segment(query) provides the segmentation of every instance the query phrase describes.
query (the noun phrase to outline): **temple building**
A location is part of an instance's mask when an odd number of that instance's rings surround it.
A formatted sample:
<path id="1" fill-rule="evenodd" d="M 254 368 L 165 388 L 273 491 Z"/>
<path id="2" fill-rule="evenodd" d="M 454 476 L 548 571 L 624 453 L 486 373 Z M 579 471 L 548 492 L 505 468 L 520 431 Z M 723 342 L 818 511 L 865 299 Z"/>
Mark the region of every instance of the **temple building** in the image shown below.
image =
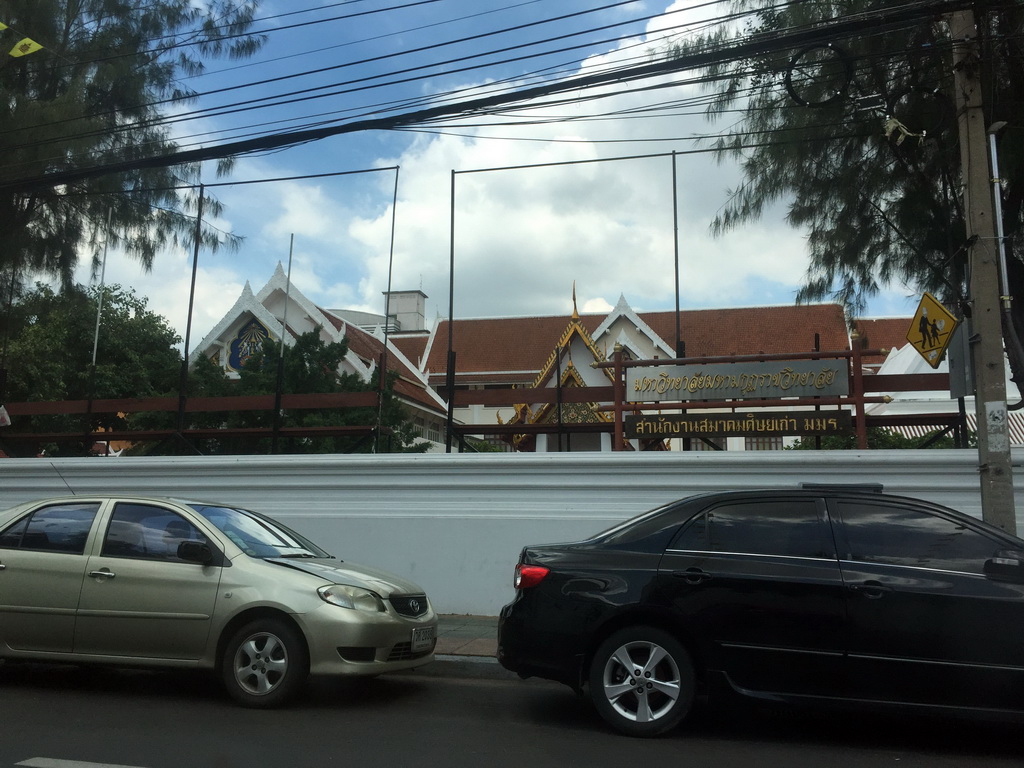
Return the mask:
<path id="1" fill-rule="evenodd" d="M 348 351 L 339 372 L 354 374 L 368 384 L 381 361 L 397 375 L 394 390 L 422 437 L 438 446 L 442 444 L 448 405 L 429 385 L 425 377 L 390 340 L 385 341 L 385 331 L 378 325 L 371 325 L 369 330 L 338 312 L 318 307 L 289 282 L 280 263 L 272 277 L 258 293 L 254 293 L 247 282 L 234 305 L 189 354 L 190 365 L 203 355 L 221 366 L 229 376 L 237 377 L 248 356 L 259 349 L 265 339 L 279 340 L 283 337 L 287 346 L 301 335 L 317 328 L 325 344 L 348 339 Z"/>
<path id="2" fill-rule="evenodd" d="M 606 361 L 617 344 L 633 359 L 675 359 L 677 323 L 675 311 L 636 312 L 623 295 L 608 314 L 580 314 L 574 305 L 571 317 L 557 316 L 454 319 L 451 334 L 456 363 L 455 390 L 490 390 L 522 388 L 607 386 L 611 383 L 610 370 L 593 368 L 592 363 Z M 680 311 L 678 327 L 686 357 L 713 357 L 851 349 L 843 308 L 837 304 L 810 305 Z M 432 387 L 443 392 L 446 382 L 448 319 L 439 319 L 430 333 L 396 335 L 395 344 L 423 371 Z M 462 424 L 551 424 L 559 407 L 551 404 L 519 403 L 513 406 L 495 407 L 476 405 L 454 409 L 455 418 Z M 604 433 L 564 435 L 544 434 L 485 439 L 515 450 L 611 450 L 611 435 Z M 596 403 L 560 405 L 562 423 L 583 423 L 608 420 L 611 416 Z M 729 438 L 716 447 L 732 450 L 782 448 L 784 440 Z M 688 447 L 710 447 L 704 442 Z"/>
<path id="3" fill-rule="evenodd" d="M 205 355 L 235 376 L 249 354 L 267 337 L 291 343 L 301 334 L 317 327 L 326 343 L 348 338 L 349 350 L 342 367 L 367 382 L 381 362 L 397 374 L 396 394 L 401 398 L 422 438 L 436 451 L 445 451 L 447 420 L 475 437 L 475 445 L 503 451 L 611 451 L 609 403 L 588 400 L 585 395 L 537 403 L 517 400 L 515 390 L 554 388 L 560 392 L 612 385 L 612 369 L 596 365 L 607 361 L 616 347 L 633 360 L 676 359 L 678 349 L 689 359 L 849 351 L 853 342 L 869 353 L 881 349 L 887 353 L 861 356 L 862 372 L 920 370 L 905 339 L 911 318 L 857 319 L 852 335 L 843 309 L 838 303 L 695 310 L 636 312 L 623 295 L 607 314 L 580 314 L 574 303 L 570 316 L 440 319 L 427 323 L 424 292 L 395 290 L 385 297 L 387 308 L 384 314 L 318 307 L 291 284 L 280 265 L 266 285 L 255 294 L 247 284 L 232 308 L 190 354 L 191 362 Z M 721 437 L 707 440 L 631 440 L 633 450 L 777 450 L 794 441 L 796 436 Z M 877 414 L 919 409 L 922 399 L 947 411 L 957 403 L 939 391 L 929 397 L 897 397 L 892 405 L 872 407 Z M 454 392 L 480 393 L 480 403 L 447 408 L 449 337 L 455 363 Z M 1024 424 L 1012 429 L 1014 446 L 1024 443 Z M 594 425 L 593 429 L 552 430 L 553 425 Z M 548 429 L 513 431 L 516 425 L 547 425 Z M 505 429 L 487 431 L 492 424 Z"/>

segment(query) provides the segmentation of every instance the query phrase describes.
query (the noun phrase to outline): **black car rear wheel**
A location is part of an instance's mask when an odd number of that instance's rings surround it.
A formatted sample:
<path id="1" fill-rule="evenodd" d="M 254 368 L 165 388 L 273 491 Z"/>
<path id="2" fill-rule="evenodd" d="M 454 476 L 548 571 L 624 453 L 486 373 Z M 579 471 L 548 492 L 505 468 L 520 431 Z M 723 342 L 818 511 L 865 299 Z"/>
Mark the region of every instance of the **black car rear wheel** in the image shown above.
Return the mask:
<path id="1" fill-rule="evenodd" d="M 677 726 L 690 711 L 694 700 L 695 674 L 689 654 L 680 642 L 668 633 L 655 627 L 637 626 L 621 630 L 608 637 L 598 648 L 592 660 L 589 672 L 590 695 L 600 715 L 619 732 L 634 736 L 653 736 L 661 734 Z"/>

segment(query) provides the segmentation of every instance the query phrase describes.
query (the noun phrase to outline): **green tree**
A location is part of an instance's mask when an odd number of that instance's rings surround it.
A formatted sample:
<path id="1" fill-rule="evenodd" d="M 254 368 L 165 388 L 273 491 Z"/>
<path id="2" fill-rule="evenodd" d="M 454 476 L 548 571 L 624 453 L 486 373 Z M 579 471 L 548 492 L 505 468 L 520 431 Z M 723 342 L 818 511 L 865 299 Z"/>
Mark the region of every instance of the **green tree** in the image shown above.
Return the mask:
<path id="1" fill-rule="evenodd" d="M 182 341 L 164 318 L 148 310 L 146 300 L 119 286 L 85 289 L 74 285 L 59 295 L 46 285 L 38 285 L 11 307 L 12 334 L 7 347 L 9 369 L 6 393 L 7 402 L 109 399 L 155 396 L 173 390 L 181 369 L 181 355 L 176 346 Z M 66 432 L 71 434 L 100 429 L 120 429 L 126 426 L 124 414 L 93 414 L 88 417 L 54 415 L 17 418 L 9 429 L 15 432 Z M 59 453 L 79 454 L 88 449 L 80 440 L 49 447 Z M 24 452 L 35 455 L 43 446 L 24 446 Z M 96 350 L 96 365 L 92 365 L 94 345 Z M 100 318 L 98 338 L 96 334 L 98 313 Z M 98 306 L 102 295 L 102 312 Z"/>
<path id="2" fill-rule="evenodd" d="M 868 449 L 912 449 L 921 448 L 936 432 L 917 438 L 908 437 L 889 429 L 876 427 L 867 429 Z M 820 442 L 820 450 L 858 450 L 857 437 L 851 433 L 847 435 L 831 435 L 823 436 Z M 804 436 L 791 445 L 786 450 L 819 450 L 818 441 L 813 437 Z M 955 442 L 951 435 L 943 435 L 926 447 L 931 448 L 955 448 Z"/>
<path id="3" fill-rule="evenodd" d="M 24 35 L 43 45 L 43 49 L 16 59 L 4 55 L 0 71 L 0 182 L 37 177 L 45 173 L 170 152 L 177 148 L 161 112 L 190 102 L 196 95 L 182 85 L 182 77 L 202 73 L 205 59 L 223 56 L 238 58 L 249 56 L 261 46 L 262 38 L 248 34 L 257 0 L 0 0 L 0 20 L 9 27 L 0 34 L 5 53 Z M 65 187 L 37 187 L 17 192 L 0 192 L 0 281 L 5 301 L 14 287 L 40 274 L 59 278 L 64 286 L 70 285 L 80 257 L 91 258 L 95 269 L 104 241 L 136 258 L 148 269 L 160 248 L 193 239 L 194 218 L 183 214 L 195 206 L 196 194 L 174 189 L 199 180 L 198 164 L 103 175 Z M 207 249 L 232 241 L 210 228 L 201 236 Z M 216 215 L 219 207 L 212 199 L 205 210 Z"/>
<path id="4" fill-rule="evenodd" d="M 394 393 L 395 376 L 391 373 L 386 381 L 381 408 L 354 407 L 326 409 L 299 409 L 286 411 L 276 426 L 304 428 L 354 426 L 373 426 L 380 423 L 383 434 L 375 440 L 358 437 L 289 437 L 279 439 L 279 453 L 339 453 L 379 451 L 384 452 L 422 452 L 429 444 L 420 440 L 401 402 Z M 282 394 L 335 393 L 377 391 L 379 370 L 368 383 L 352 373 L 338 373 L 348 349 L 347 341 L 325 343 L 316 329 L 299 336 L 291 346 L 286 347 L 280 372 Z M 267 339 L 262 350 L 249 358 L 236 380 L 229 379 L 221 368 L 203 357 L 190 369 L 188 391 L 191 397 L 266 395 L 278 392 L 280 345 Z M 135 453 L 269 454 L 272 450 L 272 437 L 240 437 L 226 435 L 190 441 L 166 441 L 159 445 L 139 445 Z M 269 430 L 275 427 L 273 412 L 264 411 L 238 411 L 212 414 L 188 413 L 187 428 L 260 429 Z M 173 426 L 175 417 L 169 414 L 139 414 L 131 418 L 134 427 L 149 429 L 167 429 Z"/>
<path id="5" fill-rule="evenodd" d="M 281 427 L 369 426 L 379 423 L 390 433 L 375 441 L 357 437 L 320 437 L 290 438 L 278 448 L 286 453 L 327 453 L 368 452 L 375 448 L 385 452 L 424 451 L 428 444 L 419 442 L 403 407 L 393 391 L 395 376 L 386 379 L 380 414 L 376 408 L 307 409 L 287 411 L 281 419 Z M 379 384 L 379 369 L 368 383 L 352 373 L 338 373 L 348 349 L 348 340 L 326 343 L 322 339 L 319 330 L 315 329 L 300 335 L 291 346 L 285 348 L 281 392 L 287 394 L 359 392 L 364 391 L 376 392 Z M 280 346 L 268 339 L 261 353 L 250 358 L 240 373 L 239 394 L 268 394 L 276 392 Z M 273 426 L 273 414 L 247 414 L 242 423 L 246 426 Z M 269 438 L 262 441 L 259 452 L 268 452 Z"/>
<path id="6" fill-rule="evenodd" d="M 711 69 L 709 81 L 716 94 L 708 116 L 731 119 L 731 126 L 714 145 L 721 157 L 738 161 L 744 177 L 713 224 L 720 234 L 759 218 L 773 204 L 785 203 L 788 223 L 806 232 L 810 266 L 797 301 L 832 299 L 844 302 L 852 316 L 864 312 L 867 300 L 883 287 L 904 284 L 931 293 L 960 315 L 966 306 L 968 270 L 951 43 L 947 17 L 924 16 L 891 26 L 882 23 L 892 5 L 878 0 L 817 0 L 780 4 L 757 0 L 732 0 L 733 9 L 747 20 L 738 37 L 772 39 L 827 26 L 837 20 L 863 22 L 847 35 L 777 50 L 753 60 L 734 60 Z M 1024 4 L 1020 0 L 993 0 L 976 4 L 982 43 L 981 67 L 987 124 L 1008 123 L 998 139 L 1004 219 L 1013 307 L 1012 325 L 1019 338 L 1024 332 L 1024 79 Z M 674 47 L 671 56 L 729 44 L 731 35 L 720 33 Z M 1024 386 L 1024 363 L 1010 344 L 1011 365 L 1018 387 Z"/>

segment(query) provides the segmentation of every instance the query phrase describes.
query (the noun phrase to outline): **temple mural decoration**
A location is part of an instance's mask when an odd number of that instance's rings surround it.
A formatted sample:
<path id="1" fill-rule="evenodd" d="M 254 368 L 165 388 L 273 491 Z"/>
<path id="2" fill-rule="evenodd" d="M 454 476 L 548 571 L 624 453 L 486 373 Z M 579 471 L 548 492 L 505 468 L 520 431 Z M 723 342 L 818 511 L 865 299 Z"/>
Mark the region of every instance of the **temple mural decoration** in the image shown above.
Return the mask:
<path id="1" fill-rule="evenodd" d="M 227 369 L 234 372 L 239 372 L 244 366 L 248 359 L 262 349 L 264 341 L 271 338 L 269 331 L 259 320 L 253 318 L 243 325 L 229 345 L 230 352 L 228 358 Z"/>

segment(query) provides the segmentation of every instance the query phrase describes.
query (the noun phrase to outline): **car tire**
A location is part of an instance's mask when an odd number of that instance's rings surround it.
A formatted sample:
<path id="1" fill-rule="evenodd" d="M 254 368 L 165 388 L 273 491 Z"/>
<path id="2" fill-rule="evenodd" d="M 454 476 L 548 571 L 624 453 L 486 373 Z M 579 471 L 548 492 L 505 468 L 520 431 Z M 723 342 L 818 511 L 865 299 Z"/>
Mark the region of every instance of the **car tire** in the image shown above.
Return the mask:
<path id="1" fill-rule="evenodd" d="M 602 718 L 614 728 L 624 734 L 641 737 L 660 735 L 677 726 L 692 709 L 695 690 L 695 672 L 689 653 L 679 641 L 663 630 L 648 626 L 636 626 L 617 631 L 601 643 L 593 656 L 589 670 L 589 688 L 591 699 Z"/>
<path id="2" fill-rule="evenodd" d="M 224 648 L 221 667 L 223 683 L 230 696 L 241 705 L 252 708 L 270 708 L 283 705 L 296 696 L 308 677 L 309 663 L 308 652 L 302 633 L 280 619 L 260 619 L 245 625 L 236 631 Z"/>

